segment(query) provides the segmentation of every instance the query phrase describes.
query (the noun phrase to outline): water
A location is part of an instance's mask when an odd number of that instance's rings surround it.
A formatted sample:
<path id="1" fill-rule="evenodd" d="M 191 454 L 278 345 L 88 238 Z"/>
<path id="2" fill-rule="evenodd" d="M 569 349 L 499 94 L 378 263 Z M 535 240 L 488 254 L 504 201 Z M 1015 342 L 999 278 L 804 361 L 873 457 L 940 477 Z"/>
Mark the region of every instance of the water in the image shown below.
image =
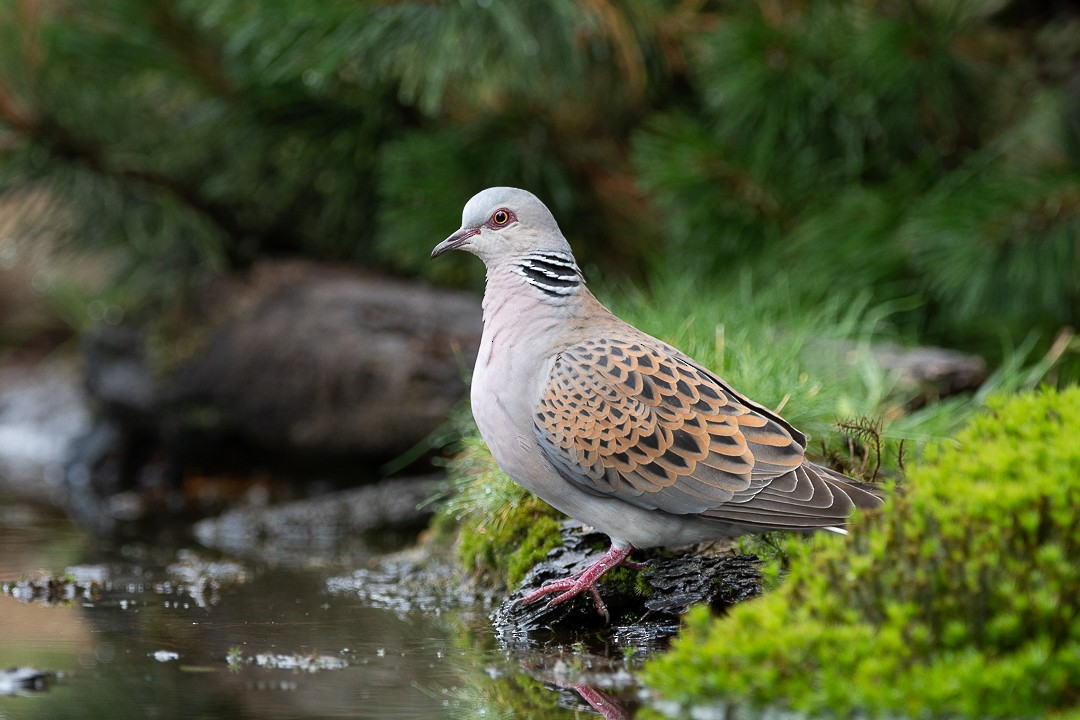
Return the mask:
<path id="1" fill-rule="evenodd" d="M 356 567 L 289 569 L 218 555 L 188 543 L 98 545 L 63 518 L 41 510 L 0 500 L 0 582 L 67 573 L 81 586 L 94 582 L 95 589 L 66 602 L 53 603 L 0 595 L 0 668 L 29 667 L 53 673 L 43 690 L 0 697 L 0 720 L 31 718 L 366 718 L 579 717 L 616 696 L 622 706 L 607 704 L 608 717 L 631 717 L 636 700 L 632 671 L 640 661 L 631 647 L 598 654 L 578 646 L 499 647 L 481 608 L 466 606 L 404 611 L 382 608 L 350 589 Z"/>

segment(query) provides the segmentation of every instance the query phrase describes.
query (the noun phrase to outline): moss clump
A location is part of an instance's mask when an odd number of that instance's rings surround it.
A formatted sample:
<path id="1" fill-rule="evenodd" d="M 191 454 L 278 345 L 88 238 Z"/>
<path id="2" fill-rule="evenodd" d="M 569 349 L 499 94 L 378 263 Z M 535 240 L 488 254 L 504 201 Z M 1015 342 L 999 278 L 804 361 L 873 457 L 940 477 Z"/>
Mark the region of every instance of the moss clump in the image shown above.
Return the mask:
<path id="1" fill-rule="evenodd" d="M 614 589 L 614 594 L 620 596 L 635 596 L 643 598 L 650 598 L 654 592 L 643 572 L 623 566 L 615 568 L 604 575 L 601 582 L 601 587 Z"/>
<path id="2" fill-rule="evenodd" d="M 463 567 L 492 581 L 516 588 L 531 567 L 545 557 L 549 551 L 560 543 L 559 523 L 563 515 L 515 483 L 498 468 L 486 447 L 477 436 L 465 440 L 463 449 L 450 464 L 449 475 L 456 492 L 440 510 L 435 522 L 436 529 L 444 530 L 452 526 L 457 528 L 457 556 Z"/>
<path id="3" fill-rule="evenodd" d="M 791 575 L 775 593 L 735 608 L 728 617 L 713 620 L 703 608 L 688 615 L 686 629 L 668 654 L 649 663 L 644 674 L 646 682 L 665 696 L 691 704 L 737 699 L 756 705 L 782 705 L 810 714 L 1018 716 L 1075 715 L 1080 708 L 1080 521 L 1080 388 L 1060 392 L 1046 391 L 990 402 L 990 412 L 975 419 L 957 436 L 958 443 L 931 448 L 924 465 L 910 472 L 904 493 L 879 517 L 858 520 L 849 538 L 816 536 L 811 542 L 789 541 Z"/>

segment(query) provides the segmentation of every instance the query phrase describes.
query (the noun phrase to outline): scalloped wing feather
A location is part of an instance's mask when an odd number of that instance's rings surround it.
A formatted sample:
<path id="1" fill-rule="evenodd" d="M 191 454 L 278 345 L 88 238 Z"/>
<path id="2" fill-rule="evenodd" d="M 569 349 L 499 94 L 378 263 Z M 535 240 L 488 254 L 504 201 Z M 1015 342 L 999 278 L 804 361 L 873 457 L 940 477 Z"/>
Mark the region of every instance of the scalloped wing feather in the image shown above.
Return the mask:
<path id="1" fill-rule="evenodd" d="M 809 486 L 793 472 L 804 464 L 805 438 L 779 417 L 741 397 L 711 373 L 665 344 L 645 336 L 631 339 L 603 338 L 582 342 L 559 353 L 537 407 L 533 427 L 541 448 L 563 477 L 596 494 L 612 495 L 638 506 L 675 513 L 713 515 L 729 505 L 746 505 L 775 483 L 775 494 L 802 503 L 815 495 L 820 503 L 833 496 L 811 481 Z M 814 502 L 804 507 L 814 514 Z"/>

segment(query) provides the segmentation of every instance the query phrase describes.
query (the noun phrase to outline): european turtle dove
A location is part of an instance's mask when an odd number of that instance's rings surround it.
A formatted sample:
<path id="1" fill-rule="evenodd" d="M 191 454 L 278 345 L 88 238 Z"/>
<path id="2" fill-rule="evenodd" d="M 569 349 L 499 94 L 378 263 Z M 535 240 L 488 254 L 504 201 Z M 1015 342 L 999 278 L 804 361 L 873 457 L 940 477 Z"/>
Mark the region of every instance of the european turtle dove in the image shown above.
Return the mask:
<path id="1" fill-rule="evenodd" d="M 879 495 L 851 479 L 805 459 L 806 437 L 775 413 L 741 395 L 711 371 L 673 347 L 625 323 L 607 310 L 588 290 L 568 244 L 548 208 L 529 191 L 497 186 L 476 194 L 464 207 L 461 228 L 432 250 L 432 258 L 454 249 L 467 250 L 485 261 L 487 276 L 483 307 L 484 329 L 472 379 L 471 402 L 475 421 L 496 462 L 511 478 L 561 511 L 609 535 L 613 544 L 603 558 L 580 574 L 550 583 L 522 599 L 525 604 L 557 592 L 553 605 L 590 591 L 599 613 L 608 615 L 595 583 L 607 571 L 625 562 L 634 548 L 683 545 L 726 536 L 769 530 L 841 529 L 854 509 L 880 506 Z"/>

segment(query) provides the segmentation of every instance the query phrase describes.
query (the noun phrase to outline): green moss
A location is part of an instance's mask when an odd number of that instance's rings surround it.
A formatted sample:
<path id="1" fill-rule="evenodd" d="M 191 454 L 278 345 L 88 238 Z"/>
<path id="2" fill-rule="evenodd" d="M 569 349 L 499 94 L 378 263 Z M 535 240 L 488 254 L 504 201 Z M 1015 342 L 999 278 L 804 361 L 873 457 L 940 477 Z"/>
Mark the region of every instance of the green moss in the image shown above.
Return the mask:
<path id="1" fill-rule="evenodd" d="M 1080 388 L 1060 392 L 1046 391 L 990 401 L 989 412 L 973 420 L 954 441 L 930 448 L 925 464 L 909 473 L 904 492 L 881 516 L 860 518 L 848 538 L 819 536 L 787 542 L 791 574 L 776 592 L 735 608 L 726 618 L 715 619 L 703 608 L 688 614 L 686 628 L 669 653 L 649 663 L 643 675 L 647 683 L 666 697 L 687 703 L 739 700 L 755 705 L 781 705 L 810 714 L 1019 716 L 1076 714 L 1080 707 L 1080 564 L 1076 562 L 1080 539 L 1076 510 L 1080 503 Z"/>
<path id="2" fill-rule="evenodd" d="M 466 440 L 463 449 L 450 464 L 449 475 L 456 492 L 438 512 L 434 527 L 446 533 L 451 527 L 457 530 L 457 553 L 459 561 L 464 568 L 490 581 L 516 588 L 530 568 L 560 543 L 559 523 L 563 516 L 544 502 L 515 483 L 499 469 L 481 440 L 474 435 Z"/>
<path id="3" fill-rule="evenodd" d="M 647 598 L 651 596 L 653 592 L 643 572 L 625 567 L 618 567 L 604 574 L 602 581 L 604 586 L 615 589 L 616 596 L 634 595 Z"/>
<path id="4" fill-rule="evenodd" d="M 761 562 L 762 589 L 766 591 L 772 591 L 778 587 L 782 578 L 788 567 L 789 559 L 786 553 L 786 534 L 782 532 L 767 532 L 742 536 L 737 539 L 736 547 L 739 553 L 745 555 L 755 555 Z"/>
<path id="5" fill-rule="evenodd" d="M 496 553 L 496 568 L 503 572 L 507 586 L 512 588 L 520 584 L 526 573 L 552 549 L 560 543 L 559 521 L 550 515 L 550 507 L 531 496 L 522 507 L 515 508 L 504 525 L 502 533 L 493 533 L 489 536 Z M 506 552 L 506 547 L 513 547 L 512 543 L 520 539 L 523 530 L 525 535 L 515 551 Z"/>

